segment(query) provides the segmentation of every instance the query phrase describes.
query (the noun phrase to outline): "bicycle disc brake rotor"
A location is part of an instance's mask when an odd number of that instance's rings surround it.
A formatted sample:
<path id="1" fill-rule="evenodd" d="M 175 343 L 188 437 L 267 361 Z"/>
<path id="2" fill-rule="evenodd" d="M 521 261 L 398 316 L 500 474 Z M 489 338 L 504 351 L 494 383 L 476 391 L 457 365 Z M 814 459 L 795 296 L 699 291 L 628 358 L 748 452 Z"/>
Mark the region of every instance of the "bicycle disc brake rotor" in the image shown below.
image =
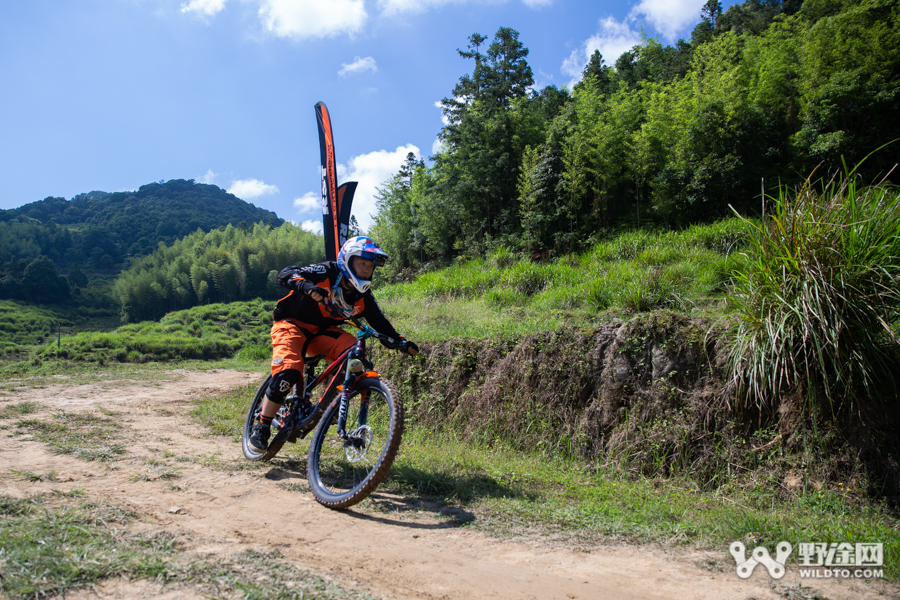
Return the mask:
<path id="1" fill-rule="evenodd" d="M 373 436 L 371 428 L 367 425 L 362 425 L 348 435 L 343 444 L 345 452 L 345 456 L 348 461 L 352 463 L 358 462 L 365 457 L 370 446 Z"/>

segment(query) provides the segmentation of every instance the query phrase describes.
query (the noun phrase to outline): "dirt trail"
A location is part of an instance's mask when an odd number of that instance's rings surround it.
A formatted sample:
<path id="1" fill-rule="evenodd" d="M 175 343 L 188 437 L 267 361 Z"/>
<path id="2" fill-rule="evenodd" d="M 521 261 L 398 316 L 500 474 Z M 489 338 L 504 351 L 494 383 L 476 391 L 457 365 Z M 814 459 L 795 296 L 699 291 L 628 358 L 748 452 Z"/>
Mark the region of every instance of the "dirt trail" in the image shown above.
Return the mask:
<path id="1" fill-rule="evenodd" d="M 187 551 L 199 554 L 231 555 L 248 549 L 277 550 L 297 565 L 344 585 L 387 599 L 437 598 L 451 600 L 508 599 L 764 599 L 813 597 L 786 592 L 786 586 L 798 586 L 796 574 L 790 573 L 775 587 L 761 566 L 748 581 L 739 580 L 726 552 L 705 553 L 651 546 L 601 545 L 575 551 L 545 539 L 497 539 L 455 524 L 448 516 L 410 506 L 403 498 L 380 494 L 365 508 L 336 513 L 316 504 L 296 463 L 274 461 L 270 466 L 246 469 L 239 445 L 225 437 L 201 435 L 189 415 L 193 399 L 260 379 L 260 375 L 221 370 L 200 372 L 172 371 L 151 381 L 110 380 L 75 386 L 56 380 L 35 389 L 32 381 L 2 382 L 5 399 L 38 401 L 43 407 L 33 417 L 40 418 L 59 409 L 75 412 L 104 408 L 122 413 L 124 439 L 129 439 L 128 454 L 111 466 L 48 453 L 44 444 L 15 434 L 14 426 L 0 432 L 0 494 L 23 497 L 55 489 L 85 488 L 88 498 L 126 506 L 141 515 L 140 528 L 183 532 Z M 200 598 L 200 592 L 183 583 L 163 585 L 145 582 L 113 581 L 66 597 L 73 598 Z M 897 588 L 883 584 L 828 581 L 804 581 L 830 599 L 896 598 Z M 163 460 L 182 469 L 177 480 L 134 481 L 148 472 L 147 459 Z M 57 474 L 52 481 L 31 483 L 9 476 L 10 469 Z M 703 564 L 719 564 L 718 570 L 702 569 Z"/>

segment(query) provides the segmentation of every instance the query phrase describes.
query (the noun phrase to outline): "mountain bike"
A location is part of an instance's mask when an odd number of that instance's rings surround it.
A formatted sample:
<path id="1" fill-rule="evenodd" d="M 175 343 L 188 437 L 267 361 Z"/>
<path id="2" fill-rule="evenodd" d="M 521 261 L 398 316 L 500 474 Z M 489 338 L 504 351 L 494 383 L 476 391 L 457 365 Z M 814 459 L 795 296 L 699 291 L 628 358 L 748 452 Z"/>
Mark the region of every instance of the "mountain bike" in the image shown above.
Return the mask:
<path id="1" fill-rule="evenodd" d="M 324 355 L 306 357 L 304 377 L 285 400 L 272 422 L 274 434 L 266 452 L 259 452 L 249 445 L 253 425 L 257 422 L 271 375 L 267 376 L 256 391 L 246 417 L 242 439 L 243 453 L 247 459 L 255 461 L 270 461 L 287 442 L 294 443 L 314 430 L 308 454 L 307 475 L 312 492 L 319 503 L 334 509 L 346 508 L 359 502 L 372 493 L 383 480 L 397 455 L 404 427 L 403 407 L 398 392 L 373 369 L 373 365 L 366 357 L 366 340 L 374 338 L 389 348 L 398 349 L 400 342 L 375 331 L 347 313 L 331 305 L 330 310 L 346 319 L 359 330 L 356 343 L 317 374 Z"/>

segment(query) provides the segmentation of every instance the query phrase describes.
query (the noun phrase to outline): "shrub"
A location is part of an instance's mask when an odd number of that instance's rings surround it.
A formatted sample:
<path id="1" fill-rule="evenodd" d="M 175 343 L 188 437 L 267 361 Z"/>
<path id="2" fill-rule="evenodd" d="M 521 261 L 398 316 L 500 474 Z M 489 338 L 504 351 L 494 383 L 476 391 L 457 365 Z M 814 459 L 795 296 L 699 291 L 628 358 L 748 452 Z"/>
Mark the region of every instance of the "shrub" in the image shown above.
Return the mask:
<path id="1" fill-rule="evenodd" d="M 744 220 L 749 242 L 746 267 L 736 275 L 733 299 L 739 310 L 731 359 L 731 382 L 742 402 L 766 411 L 774 409 L 780 398 L 798 392 L 807 413 L 814 417 L 822 406 L 833 416 L 846 400 L 859 401 L 876 398 L 882 388 L 897 394 L 892 372 L 898 365 L 898 337 L 891 325 L 900 312 L 900 196 L 897 189 L 883 185 L 861 187 L 852 172 L 815 190 L 809 181 L 794 195 L 782 187 L 773 212 L 758 224 Z"/>

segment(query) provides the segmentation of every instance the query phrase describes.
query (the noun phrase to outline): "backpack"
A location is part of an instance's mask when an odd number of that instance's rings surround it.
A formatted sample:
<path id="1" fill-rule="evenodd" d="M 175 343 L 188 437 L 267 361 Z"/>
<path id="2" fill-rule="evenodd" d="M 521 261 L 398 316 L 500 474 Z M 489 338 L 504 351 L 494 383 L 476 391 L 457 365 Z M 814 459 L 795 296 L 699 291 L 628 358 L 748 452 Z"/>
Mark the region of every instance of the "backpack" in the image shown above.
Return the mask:
<path id="1" fill-rule="evenodd" d="M 282 269 L 278 274 L 277 277 L 278 284 L 282 287 L 288 289 L 293 289 L 290 283 L 291 280 L 298 276 L 301 268 L 295 265 L 291 265 Z"/>

